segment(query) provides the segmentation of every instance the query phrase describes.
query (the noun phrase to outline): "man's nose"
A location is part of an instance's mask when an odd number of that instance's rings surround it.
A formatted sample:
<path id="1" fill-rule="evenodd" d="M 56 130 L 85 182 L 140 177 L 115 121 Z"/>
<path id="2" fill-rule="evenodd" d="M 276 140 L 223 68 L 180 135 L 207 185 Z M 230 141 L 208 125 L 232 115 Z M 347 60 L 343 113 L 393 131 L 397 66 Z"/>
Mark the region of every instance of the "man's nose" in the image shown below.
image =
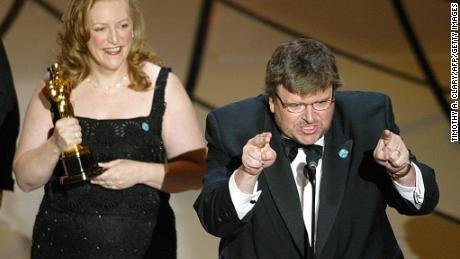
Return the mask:
<path id="1" fill-rule="evenodd" d="M 308 123 L 313 123 L 314 121 L 314 112 L 313 108 L 311 104 L 307 104 L 305 109 L 303 113 L 303 119 Z"/>

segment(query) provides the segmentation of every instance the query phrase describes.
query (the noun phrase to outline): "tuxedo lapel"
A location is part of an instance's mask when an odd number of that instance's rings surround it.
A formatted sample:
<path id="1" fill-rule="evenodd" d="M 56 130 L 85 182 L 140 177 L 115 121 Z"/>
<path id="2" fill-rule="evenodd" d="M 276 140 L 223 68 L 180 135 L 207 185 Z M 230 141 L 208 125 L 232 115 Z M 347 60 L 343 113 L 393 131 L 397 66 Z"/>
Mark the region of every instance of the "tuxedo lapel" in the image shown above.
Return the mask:
<path id="1" fill-rule="evenodd" d="M 320 255 L 329 236 L 343 198 L 345 187 L 348 179 L 350 162 L 352 157 L 352 152 L 353 140 L 348 138 L 339 119 L 337 114 L 335 114 L 332 126 L 325 136 L 325 146 L 324 151 L 321 182 L 320 185 L 319 205 L 317 229 L 316 246 L 317 255 Z"/>
<path id="2" fill-rule="evenodd" d="M 304 246 L 304 226 L 300 201 L 293 176 L 291 172 L 290 163 L 285 154 L 281 142 L 281 135 L 273 120 L 272 116 L 266 112 L 264 124 L 264 131 L 272 132 L 272 136 L 270 144 L 272 148 L 277 154 L 276 162 L 270 167 L 264 169 L 263 176 L 266 180 L 270 193 L 284 221 L 298 249 L 303 256 Z"/>

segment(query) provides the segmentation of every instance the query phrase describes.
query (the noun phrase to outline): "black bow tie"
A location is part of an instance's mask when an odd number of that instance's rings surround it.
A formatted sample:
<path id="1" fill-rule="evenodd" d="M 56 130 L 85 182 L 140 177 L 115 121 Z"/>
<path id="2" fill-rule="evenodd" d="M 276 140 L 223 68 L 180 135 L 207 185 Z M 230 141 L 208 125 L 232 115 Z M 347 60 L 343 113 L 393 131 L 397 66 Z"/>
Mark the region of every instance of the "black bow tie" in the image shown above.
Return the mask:
<path id="1" fill-rule="evenodd" d="M 297 155 L 298 151 L 299 148 L 303 148 L 304 151 L 307 159 L 316 157 L 320 158 L 322 155 L 322 146 L 316 145 L 317 144 L 306 145 L 298 143 L 291 139 L 285 138 L 283 138 L 282 141 L 285 151 L 286 154 L 290 161 L 291 162 L 294 160 Z"/>

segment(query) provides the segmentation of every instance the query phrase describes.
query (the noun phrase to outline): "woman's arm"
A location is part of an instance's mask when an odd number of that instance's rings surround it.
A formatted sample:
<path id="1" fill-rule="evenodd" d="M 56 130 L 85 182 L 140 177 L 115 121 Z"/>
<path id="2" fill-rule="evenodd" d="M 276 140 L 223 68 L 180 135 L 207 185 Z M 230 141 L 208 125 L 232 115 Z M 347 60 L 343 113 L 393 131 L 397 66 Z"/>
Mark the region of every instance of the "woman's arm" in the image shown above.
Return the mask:
<path id="1" fill-rule="evenodd" d="M 202 184 L 202 178 L 206 165 L 205 161 L 206 153 L 202 130 L 199 125 L 196 113 L 188 95 L 177 77 L 171 72 L 168 78 L 165 95 L 166 108 L 163 120 L 163 126 L 162 135 L 169 162 L 166 166 L 165 174 L 161 185 L 161 189 L 167 192 L 177 192 L 200 188 Z"/>
<path id="2" fill-rule="evenodd" d="M 48 138 L 53 126 L 48 99 L 42 91 L 44 84 L 37 88 L 33 95 L 29 104 L 24 120 L 23 126 L 18 145 L 15 155 L 13 167 L 16 179 L 19 186 L 22 190 L 27 192 L 38 188 L 47 183 L 58 161 L 61 152 L 70 146 L 81 143 L 81 130 L 76 119 L 72 118 L 66 118 L 57 121 L 52 135 Z M 79 137 L 75 137 L 75 132 L 80 132 Z"/>

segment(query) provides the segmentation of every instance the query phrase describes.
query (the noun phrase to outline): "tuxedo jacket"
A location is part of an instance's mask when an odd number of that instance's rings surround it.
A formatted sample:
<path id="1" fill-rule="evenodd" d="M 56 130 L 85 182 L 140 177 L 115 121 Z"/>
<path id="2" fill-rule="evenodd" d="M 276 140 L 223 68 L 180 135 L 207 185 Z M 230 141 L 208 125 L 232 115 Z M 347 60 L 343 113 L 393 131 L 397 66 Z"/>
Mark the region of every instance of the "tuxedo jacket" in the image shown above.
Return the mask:
<path id="1" fill-rule="evenodd" d="M 16 146 L 16 141 L 19 130 L 19 114 L 17 98 L 13 83 L 12 75 L 6 54 L 2 43 L 0 40 L 0 189 L 5 189 L 12 190 L 13 188 L 14 182 L 12 178 L 12 164 Z"/>
<path id="2" fill-rule="evenodd" d="M 204 186 L 194 205 L 201 223 L 208 232 L 221 238 L 219 249 L 219 258 L 241 259 L 304 258 L 304 225 L 299 197 L 289 162 L 281 143 L 281 134 L 269 109 L 267 96 L 259 96 L 222 107 L 213 111 L 207 116 L 206 137 L 208 145 L 207 169 L 204 176 Z M 388 129 L 399 134 L 399 129 L 395 123 L 390 99 L 383 94 L 363 92 L 337 92 L 333 120 L 330 128 L 325 135 L 325 141 L 317 221 L 316 258 L 403 258 L 385 211 L 388 205 L 394 208 L 401 214 L 412 215 L 427 214 L 434 209 L 438 201 L 438 190 L 433 169 L 421 163 L 411 153 L 411 159 L 421 170 L 425 188 L 424 201 L 420 209 L 415 208 L 411 203 L 399 195 L 385 169 L 376 163 L 373 157 L 373 151 L 384 129 Z M 258 179 L 258 188 L 262 193 L 253 209 L 240 221 L 230 197 L 228 185 L 230 176 L 241 164 L 242 149 L 249 139 L 262 132 L 272 132 L 270 145 L 277 154 L 276 162 L 270 167 L 264 169 Z M 343 149 L 348 151 L 348 156 L 343 156 Z"/>

